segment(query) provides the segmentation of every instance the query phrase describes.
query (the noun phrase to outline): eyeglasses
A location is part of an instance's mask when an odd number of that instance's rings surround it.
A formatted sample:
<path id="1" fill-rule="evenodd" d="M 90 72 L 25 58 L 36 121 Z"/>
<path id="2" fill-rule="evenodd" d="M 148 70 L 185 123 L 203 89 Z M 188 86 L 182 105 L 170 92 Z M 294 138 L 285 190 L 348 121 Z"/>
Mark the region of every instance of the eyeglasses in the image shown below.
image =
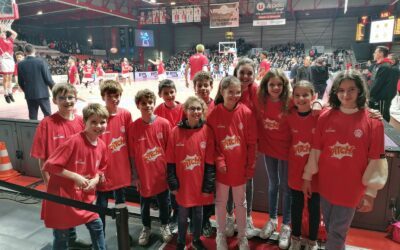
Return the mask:
<path id="1" fill-rule="evenodd" d="M 73 101 L 77 98 L 74 96 L 58 96 L 58 98 L 57 96 L 58 100 L 63 101 L 67 101 L 65 100 L 72 101 Z"/>
<path id="2" fill-rule="evenodd" d="M 194 112 L 199 111 L 199 112 L 203 111 L 203 108 L 201 107 L 190 107 L 187 109 L 191 112 Z"/>

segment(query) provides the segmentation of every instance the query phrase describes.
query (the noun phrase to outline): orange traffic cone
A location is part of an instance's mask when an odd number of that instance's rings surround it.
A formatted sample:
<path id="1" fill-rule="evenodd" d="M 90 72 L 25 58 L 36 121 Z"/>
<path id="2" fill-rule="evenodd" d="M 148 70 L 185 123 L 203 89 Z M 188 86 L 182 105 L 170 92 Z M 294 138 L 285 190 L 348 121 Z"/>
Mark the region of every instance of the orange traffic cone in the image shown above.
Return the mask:
<path id="1" fill-rule="evenodd" d="M 5 143 L 1 141 L 0 142 L 0 180 L 7 180 L 9 179 L 17 176 L 20 175 L 17 171 L 14 170 L 10 161 L 6 147 Z"/>

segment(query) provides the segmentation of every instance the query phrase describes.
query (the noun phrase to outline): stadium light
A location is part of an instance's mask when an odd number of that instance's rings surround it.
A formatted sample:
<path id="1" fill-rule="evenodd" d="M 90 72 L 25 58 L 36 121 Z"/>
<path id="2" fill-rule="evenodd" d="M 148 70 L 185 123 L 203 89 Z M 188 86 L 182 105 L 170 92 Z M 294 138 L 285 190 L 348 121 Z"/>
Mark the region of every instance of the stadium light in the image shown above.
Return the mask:
<path id="1" fill-rule="evenodd" d="M 151 3 L 156 3 L 156 0 L 150 0 Z"/>
<path id="2" fill-rule="evenodd" d="M 173 6 L 174 5 L 176 5 L 176 2 L 173 1 L 169 4 Z"/>
<path id="3" fill-rule="evenodd" d="M 37 13 L 37 15 L 42 15 L 43 14 L 42 10 L 39 10 Z"/>

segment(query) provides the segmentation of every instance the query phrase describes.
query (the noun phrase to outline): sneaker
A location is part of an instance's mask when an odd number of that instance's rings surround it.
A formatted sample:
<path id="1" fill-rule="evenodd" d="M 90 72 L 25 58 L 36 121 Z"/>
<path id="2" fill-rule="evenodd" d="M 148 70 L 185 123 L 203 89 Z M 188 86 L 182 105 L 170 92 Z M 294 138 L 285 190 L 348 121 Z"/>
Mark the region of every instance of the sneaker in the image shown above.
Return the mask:
<path id="1" fill-rule="evenodd" d="M 177 243 L 177 245 L 176 250 L 185 250 L 186 248 L 185 244 L 181 243 Z"/>
<path id="2" fill-rule="evenodd" d="M 265 239 L 266 239 L 270 238 L 272 234 L 276 231 L 277 227 L 277 220 L 269 220 L 264 226 L 260 233 L 260 238 Z"/>
<path id="3" fill-rule="evenodd" d="M 222 233 L 217 233 L 216 241 L 216 245 L 218 250 L 228 250 L 228 244 L 227 246 L 226 236 Z"/>
<path id="4" fill-rule="evenodd" d="M 194 240 L 191 245 L 192 245 L 192 249 L 197 250 L 206 250 L 206 249 L 203 244 L 201 240 L 200 239 L 198 240 Z"/>
<path id="5" fill-rule="evenodd" d="M 140 246 L 144 246 L 148 244 L 150 236 L 151 230 L 149 227 L 143 227 L 143 228 L 140 234 L 138 243 L 139 243 Z"/>
<path id="6" fill-rule="evenodd" d="M 248 218 L 247 216 L 246 231 L 246 235 L 247 239 L 250 239 L 254 237 L 254 236 L 258 236 L 259 234 L 255 229 L 254 225 L 253 224 L 252 218 L 250 215 Z"/>
<path id="7" fill-rule="evenodd" d="M 68 249 L 71 250 L 77 250 L 92 249 L 92 244 L 88 242 L 84 241 L 80 239 L 75 239 L 77 240 L 70 240 L 68 246 L 69 246 Z"/>
<path id="8" fill-rule="evenodd" d="M 8 95 L 11 101 L 14 102 L 15 102 L 15 100 L 12 94 L 10 94 Z"/>
<path id="9" fill-rule="evenodd" d="M 168 225 L 161 225 L 160 227 L 160 231 L 164 242 L 169 242 L 171 240 L 172 236 L 172 234 L 171 233 Z"/>
<path id="10" fill-rule="evenodd" d="M 291 242 L 289 250 L 301 250 L 301 239 L 292 237 L 291 240 Z"/>
<path id="11" fill-rule="evenodd" d="M 285 225 L 283 224 L 280 231 L 279 236 L 279 248 L 282 249 L 288 249 L 290 240 L 291 233 L 291 229 L 289 225 Z"/>
<path id="12" fill-rule="evenodd" d="M 231 237 L 233 236 L 235 232 L 234 228 L 236 227 L 234 225 L 235 221 L 235 217 L 234 219 L 233 215 L 227 215 L 226 220 L 226 225 L 225 234 L 227 237 Z"/>
<path id="13" fill-rule="evenodd" d="M 213 229 L 210 222 L 208 221 L 209 222 L 205 222 L 202 229 L 202 235 L 205 237 L 209 238 L 211 237 L 213 233 Z"/>
<path id="14" fill-rule="evenodd" d="M 4 95 L 5 99 L 7 103 L 11 103 L 11 101 L 9 95 Z"/>
<path id="15" fill-rule="evenodd" d="M 248 243 L 248 241 L 246 237 L 241 237 L 239 240 L 238 244 L 239 246 L 239 250 L 250 250 Z"/>
<path id="16" fill-rule="evenodd" d="M 308 241 L 306 245 L 305 250 L 316 250 L 320 249 L 318 247 L 318 243 L 315 241 Z"/>

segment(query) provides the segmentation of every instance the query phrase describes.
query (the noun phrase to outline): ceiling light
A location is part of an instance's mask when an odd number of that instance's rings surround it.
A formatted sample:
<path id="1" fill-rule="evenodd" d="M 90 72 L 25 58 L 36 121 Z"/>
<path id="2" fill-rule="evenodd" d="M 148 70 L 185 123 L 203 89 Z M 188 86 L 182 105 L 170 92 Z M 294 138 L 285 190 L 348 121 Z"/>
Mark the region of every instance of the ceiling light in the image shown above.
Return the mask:
<path id="1" fill-rule="evenodd" d="M 150 0 L 151 3 L 156 3 L 156 0 Z"/>
<path id="2" fill-rule="evenodd" d="M 37 13 L 37 15 L 42 15 L 43 14 L 42 10 L 39 10 Z"/>
<path id="3" fill-rule="evenodd" d="M 170 5 L 176 5 L 176 2 L 171 2 Z"/>

